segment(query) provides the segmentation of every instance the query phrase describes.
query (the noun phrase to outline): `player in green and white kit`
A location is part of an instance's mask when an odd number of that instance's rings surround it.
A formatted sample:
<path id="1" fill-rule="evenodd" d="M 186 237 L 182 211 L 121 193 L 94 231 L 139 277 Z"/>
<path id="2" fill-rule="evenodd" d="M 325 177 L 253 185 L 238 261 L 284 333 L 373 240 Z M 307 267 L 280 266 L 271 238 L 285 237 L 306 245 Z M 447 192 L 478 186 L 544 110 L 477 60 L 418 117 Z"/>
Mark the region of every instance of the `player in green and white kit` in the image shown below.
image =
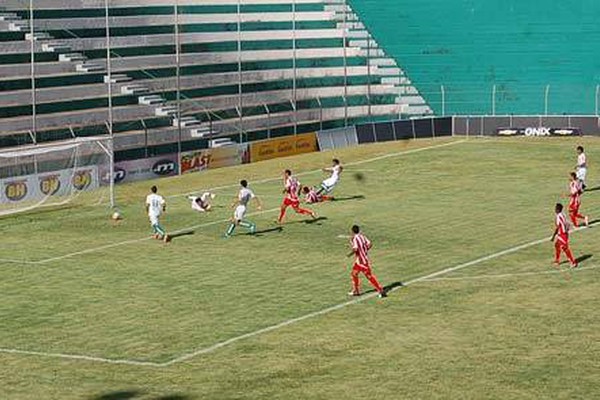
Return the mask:
<path id="1" fill-rule="evenodd" d="M 169 243 L 170 239 L 165 230 L 160 223 L 159 219 L 161 215 L 166 209 L 166 201 L 161 195 L 157 194 L 158 190 L 156 186 L 152 186 L 151 193 L 147 196 L 146 201 L 146 209 L 151 225 L 153 229 L 154 237 L 157 239 L 165 240 L 164 241 Z"/>
<path id="2" fill-rule="evenodd" d="M 248 221 L 244 219 L 247 211 L 247 207 L 250 201 L 254 198 L 257 203 L 257 209 L 262 210 L 262 205 L 260 201 L 253 192 L 253 191 L 248 188 L 248 183 L 245 179 L 240 182 L 241 187 L 236 200 L 232 205 L 235 209 L 232 221 L 225 234 L 225 238 L 229 238 L 233 233 L 236 227 L 239 225 L 249 230 L 250 234 L 254 234 L 256 231 L 256 225 L 252 222 Z"/>

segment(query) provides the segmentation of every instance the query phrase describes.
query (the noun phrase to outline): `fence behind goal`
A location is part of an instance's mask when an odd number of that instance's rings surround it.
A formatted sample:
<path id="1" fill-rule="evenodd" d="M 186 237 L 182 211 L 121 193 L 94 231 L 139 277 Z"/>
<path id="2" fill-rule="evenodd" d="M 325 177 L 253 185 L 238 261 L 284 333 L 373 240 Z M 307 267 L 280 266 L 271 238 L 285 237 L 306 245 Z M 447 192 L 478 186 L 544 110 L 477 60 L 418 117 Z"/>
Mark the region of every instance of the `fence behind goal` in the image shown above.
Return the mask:
<path id="1" fill-rule="evenodd" d="M 90 137 L 75 139 L 58 143 L 22 147 L 0 151 L 0 215 L 4 215 L 33 210 L 38 208 L 70 204 L 87 205 L 105 204 L 107 207 L 114 206 L 114 197 L 112 173 L 113 159 L 112 139 L 105 137 Z"/>

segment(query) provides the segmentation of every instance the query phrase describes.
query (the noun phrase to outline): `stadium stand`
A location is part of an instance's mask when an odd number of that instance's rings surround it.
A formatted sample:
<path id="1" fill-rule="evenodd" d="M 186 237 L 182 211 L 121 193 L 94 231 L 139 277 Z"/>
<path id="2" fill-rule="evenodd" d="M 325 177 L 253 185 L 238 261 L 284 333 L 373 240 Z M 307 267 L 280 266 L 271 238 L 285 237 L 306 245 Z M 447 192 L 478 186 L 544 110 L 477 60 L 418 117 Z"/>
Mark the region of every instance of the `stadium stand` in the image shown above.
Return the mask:
<path id="1" fill-rule="evenodd" d="M 360 122 L 432 114 L 430 108 L 401 68 L 379 46 L 348 4 L 342 0 L 98 0 L 38 0 L 30 13 L 30 0 L 4 0 L 0 12 L 0 121 L 0 145 L 7 146 L 43 142 L 110 133 L 111 127 L 115 135 L 115 149 L 124 157 L 137 157 L 136 149 L 151 146 L 169 146 L 176 142 L 185 142 L 188 149 L 205 147 L 208 139 L 224 137 L 245 141 L 343 126 Z"/>

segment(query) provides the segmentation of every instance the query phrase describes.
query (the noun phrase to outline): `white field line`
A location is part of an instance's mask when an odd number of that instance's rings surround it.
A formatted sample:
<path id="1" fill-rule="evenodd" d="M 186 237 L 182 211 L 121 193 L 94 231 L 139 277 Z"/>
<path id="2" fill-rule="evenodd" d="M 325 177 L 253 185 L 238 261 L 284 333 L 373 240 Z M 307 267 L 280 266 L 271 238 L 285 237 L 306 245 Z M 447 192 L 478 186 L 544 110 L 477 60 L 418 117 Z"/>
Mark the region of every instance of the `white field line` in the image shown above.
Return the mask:
<path id="1" fill-rule="evenodd" d="M 0 353 L 27 355 L 72 360 L 77 360 L 113 364 L 118 364 L 134 366 L 166 367 L 183 362 L 198 356 L 210 353 L 240 341 L 264 334 L 310 319 L 317 317 L 375 298 L 378 294 L 372 293 L 356 299 L 339 304 L 267 327 L 222 341 L 210 346 L 187 353 L 162 363 L 154 362 L 148 362 L 124 359 L 114 359 L 92 356 L 42 352 L 5 348 L 0 348 Z M 516 246 L 461 264 L 432 273 L 404 282 L 402 286 L 391 289 L 391 293 L 400 288 L 431 280 L 440 276 L 476 265 L 481 263 L 526 249 L 548 241 L 549 237 Z"/>
<path id="2" fill-rule="evenodd" d="M 364 302 L 378 296 L 376 292 L 342 303 L 314 312 L 295 318 L 258 330 L 244 334 L 186 354 L 180 356 L 162 364 L 161 366 L 168 366 L 188 360 L 201 355 L 211 353 L 219 349 L 235 343 L 239 341 L 277 330 L 288 326 L 297 323 L 333 312 L 349 306 Z M 448 268 L 404 282 L 402 286 L 390 290 L 391 293 L 399 288 L 408 286 L 476 265 L 484 262 L 529 248 L 545 242 L 549 241 L 549 237 L 513 247 L 455 266 Z"/>
<path id="3" fill-rule="evenodd" d="M 415 149 L 407 150 L 383 155 L 354 162 L 345 163 L 344 166 L 349 167 L 379 161 L 384 159 L 408 155 L 455 145 L 467 142 L 467 139 L 463 139 L 436 145 L 422 147 Z M 184 193 L 166 196 L 168 198 L 174 198 L 196 194 L 205 191 L 215 191 L 229 189 L 238 188 L 240 184 L 231 184 L 229 185 L 219 186 L 204 190 L 198 190 L 191 192 Z M 268 178 L 250 182 L 250 183 L 255 185 L 258 184 L 268 183 L 282 180 L 281 176 L 274 178 Z M 304 176 L 320 172 L 323 170 L 321 169 L 317 169 L 315 170 L 307 171 L 295 174 L 297 176 Z M 360 171 L 352 169 L 351 171 Z M 364 172 L 368 170 L 360 170 Z"/>
<path id="4" fill-rule="evenodd" d="M 117 242 L 98 247 L 90 248 L 80 251 L 37 261 L 30 261 L 29 264 L 39 265 L 74 257 L 122 246 L 138 243 L 155 239 L 151 236 L 125 241 Z M 204 227 L 225 223 L 230 221 L 230 219 L 223 219 L 195 225 L 168 233 L 172 236 L 175 236 Z M 248 216 L 255 216 L 273 212 L 281 210 L 278 207 L 266 210 L 258 211 L 253 213 L 249 213 Z"/>
<path id="5" fill-rule="evenodd" d="M 499 279 L 530 276 L 551 275 L 562 274 L 565 271 L 551 270 L 545 271 L 512 273 L 502 274 L 490 274 L 471 276 L 452 277 L 444 278 L 434 278 L 423 281 L 423 283 L 427 283 L 461 281 L 482 280 Z M 589 267 L 579 267 L 574 269 L 570 269 L 570 271 L 576 273 L 593 270 L 600 268 L 597 264 Z"/>
<path id="6" fill-rule="evenodd" d="M 0 259 L 0 263 L 15 264 L 36 264 L 36 262 L 34 261 L 24 260 L 6 259 Z"/>
<path id="7" fill-rule="evenodd" d="M 17 349 L 0 348 L 0 353 L 21 355 L 36 356 L 47 358 L 55 358 L 103 363 L 108 364 L 118 364 L 135 366 L 156 367 L 162 367 L 160 363 L 131 360 L 117 359 L 111 359 L 107 358 L 90 356 L 58 353 L 51 353 L 36 351 L 21 350 Z"/>
<path id="8" fill-rule="evenodd" d="M 132 244 L 143 242 L 152 239 L 150 236 L 142 238 L 113 243 L 66 254 L 37 261 L 15 261 L 15 263 L 28 264 L 46 264 L 54 261 L 58 261 L 78 256 Z M 391 153 L 347 164 L 348 165 L 358 165 L 378 161 L 384 159 L 417 153 L 425 151 L 432 150 L 455 145 L 466 142 L 466 140 L 461 140 L 409 150 L 401 152 Z M 192 230 L 200 228 L 228 222 L 228 219 L 220 220 L 191 226 L 169 233 L 176 235 Z M 209 189 L 209 191 L 213 191 L 231 188 L 236 188 L 240 185 L 236 184 Z M 280 180 L 282 178 L 271 178 L 253 182 L 254 184 L 272 182 Z M 277 211 L 279 208 L 251 214 L 249 215 L 258 215 Z M 306 172 L 297 175 L 304 175 L 317 172 L 321 170 L 316 170 L 312 171 Z M 169 197 L 177 197 L 187 195 L 187 194 L 174 195 Z"/>

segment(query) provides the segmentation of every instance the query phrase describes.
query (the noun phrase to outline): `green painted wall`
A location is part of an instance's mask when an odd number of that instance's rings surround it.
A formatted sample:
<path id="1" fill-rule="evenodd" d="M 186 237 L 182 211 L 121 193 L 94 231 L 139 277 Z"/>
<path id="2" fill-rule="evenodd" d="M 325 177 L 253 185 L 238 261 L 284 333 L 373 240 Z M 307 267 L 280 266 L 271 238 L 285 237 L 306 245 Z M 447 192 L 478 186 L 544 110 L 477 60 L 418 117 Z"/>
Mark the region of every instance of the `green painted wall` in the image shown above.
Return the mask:
<path id="1" fill-rule="evenodd" d="M 556 114 L 571 113 L 592 115 L 595 111 L 596 85 L 600 84 L 600 0 L 433 0 L 419 1 L 397 0 L 349 0 L 353 7 L 379 42 L 390 55 L 395 57 L 437 113 L 441 112 L 440 85 L 444 85 L 446 92 L 446 113 L 491 114 L 492 85 L 497 85 L 497 113 L 509 114 L 543 113 L 545 86 L 549 84 L 549 113 Z"/>

